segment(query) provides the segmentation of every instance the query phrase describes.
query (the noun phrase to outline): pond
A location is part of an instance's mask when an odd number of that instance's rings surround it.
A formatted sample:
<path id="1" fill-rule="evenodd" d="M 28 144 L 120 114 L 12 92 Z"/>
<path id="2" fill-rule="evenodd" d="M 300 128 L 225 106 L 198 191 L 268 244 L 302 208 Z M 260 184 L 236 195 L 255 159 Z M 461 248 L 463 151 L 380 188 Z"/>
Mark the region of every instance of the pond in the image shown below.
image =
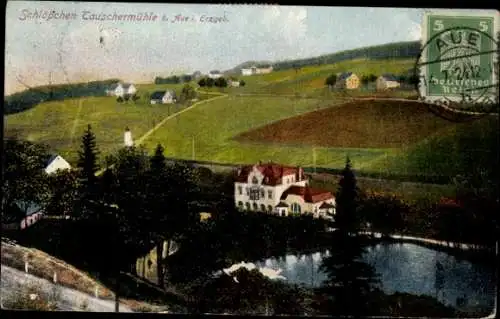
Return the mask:
<path id="1" fill-rule="evenodd" d="M 384 292 L 388 293 L 403 292 L 418 295 L 425 295 L 436 297 L 440 302 L 464 311 L 470 311 L 474 309 L 493 310 L 495 294 L 495 272 L 492 266 L 481 265 L 458 259 L 444 252 L 440 252 L 414 244 L 404 243 L 383 243 L 368 247 L 363 259 L 374 267 L 379 276 Z M 322 259 L 330 254 L 327 250 L 306 255 L 288 255 L 283 257 L 269 259 L 254 263 L 259 267 L 267 267 L 275 269 L 282 269 L 281 275 L 285 277 L 287 282 L 308 286 L 318 287 L 326 277 L 319 269 Z"/>

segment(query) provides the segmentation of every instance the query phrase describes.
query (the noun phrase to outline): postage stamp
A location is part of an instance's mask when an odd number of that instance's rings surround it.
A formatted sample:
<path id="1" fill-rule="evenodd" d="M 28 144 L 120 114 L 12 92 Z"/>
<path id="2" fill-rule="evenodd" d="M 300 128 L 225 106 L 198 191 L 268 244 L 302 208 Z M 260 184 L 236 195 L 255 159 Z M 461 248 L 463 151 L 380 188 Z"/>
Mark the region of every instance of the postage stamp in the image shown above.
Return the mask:
<path id="1" fill-rule="evenodd" d="M 496 13 L 477 13 L 441 11 L 432 11 L 424 14 L 422 25 L 422 50 L 417 61 L 416 66 L 420 72 L 419 91 L 420 97 L 426 101 L 459 107 L 464 107 L 473 103 L 490 105 L 498 103 L 498 47 L 499 17 Z"/>
<path id="2" fill-rule="evenodd" d="M 11 310 L 48 310 L 110 312 L 147 312 L 179 314 L 231 314 L 257 316 L 360 317 L 490 318 L 498 302 L 495 265 L 499 221 L 498 140 L 499 114 L 494 112 L 498 94 L 498 12 L 395 8 L 135 3 L 64 1 L 9 1 L 6 9 L 3 166 L 1 201 L 1 307 Z"/>

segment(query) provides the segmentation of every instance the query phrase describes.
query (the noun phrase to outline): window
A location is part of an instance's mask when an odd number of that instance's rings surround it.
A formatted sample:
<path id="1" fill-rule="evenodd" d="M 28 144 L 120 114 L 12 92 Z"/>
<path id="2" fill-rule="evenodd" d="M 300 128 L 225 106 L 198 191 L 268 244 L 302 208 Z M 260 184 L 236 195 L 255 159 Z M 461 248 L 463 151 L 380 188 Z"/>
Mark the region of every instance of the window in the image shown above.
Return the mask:
<path id="1" fill-rule="evenodd" d="M 243 209 L 243 202 L 241 201 L 238 202 L 238 207 L 239 209 Z"/>
<path id="2" fill-rule="evenodd" d="M 253 203 L 253 210 L 256 211 L 258 210 L 258 206 L 257 203 Z"/>
<path id="3" fill-rule="evenodd" d="M 260 189 L 255 187 L 252 187 L 250 190 L 250 200 L 259 200 L 260 196 L 259 198 L 260 193 Z"/>
<path id="4" fill-rule="evenodd" d="M 301 212 L 301 206 L 299 204 L 295 203 L 294 202 L 291 206 L 292 212 L 298 214 L 302 213 Z"/>
<path id="5" fill-rule="evenodd" d="M 268 205 L 268 211 L 271 212 L 272 212 L 273 209 L 271 205 Z"/>
<path id="6" fill-rule="evenodd" d="M 264 204 L 261 204 L 261 212 L 265 212 L 266 210 L 266 208 Z"/>
<path id="7" fill-rule="evenodd" d="M 249 196 L 249 189 L 250 188 L 246 187 L 246 195 Z"/>
<path id="8" fill-rule="evenodd" d="M 262 188 L 260 192 L 260 196 L 263 198 L 265 198 L 265 192 L 263 188 Z"/>
<path id="9" fill-rule="evenodd" d="M 268 190 L 268 199 L 272 199 L 272 196 L 273 194 L 272 190 Z"/>
<path id="10" fill-rule="evenodd" d="M 242 186 L 238 186 L 239 195 L 242 195 Z"/>
<path id="11" fill-rule="evenodd" d="M 253 185 L 254 184 L 258 184 L 258 179 L 254 176 L 252 180 Z"/>
<path id="12" fill-rule="evenodd" d="M 249 202 L 246 202 L 245 205 L 247 210 L 250 210 L 251 207 Z"/>

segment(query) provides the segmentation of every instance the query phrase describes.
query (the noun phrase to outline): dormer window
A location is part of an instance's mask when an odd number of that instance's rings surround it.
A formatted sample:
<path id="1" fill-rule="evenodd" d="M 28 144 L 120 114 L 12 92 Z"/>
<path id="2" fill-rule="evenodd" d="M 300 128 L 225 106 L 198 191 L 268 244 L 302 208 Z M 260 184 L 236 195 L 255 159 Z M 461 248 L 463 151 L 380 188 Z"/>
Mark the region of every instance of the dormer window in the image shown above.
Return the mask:
<path id="1" fill-rule="evenodd" d="M 254 176 L 252 180 L 253 185 L 254 184 L 258 184 L 258 179 Z"/>

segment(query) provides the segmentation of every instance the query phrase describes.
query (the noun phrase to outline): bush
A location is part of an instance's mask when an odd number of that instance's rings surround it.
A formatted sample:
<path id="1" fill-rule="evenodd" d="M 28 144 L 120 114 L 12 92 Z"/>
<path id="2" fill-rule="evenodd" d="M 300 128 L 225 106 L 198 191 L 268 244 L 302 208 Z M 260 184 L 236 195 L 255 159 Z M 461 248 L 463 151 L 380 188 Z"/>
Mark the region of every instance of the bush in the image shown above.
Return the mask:
<path id="1" fill-rule="evenodd" d="M 120 95 L 117 99 L 117 102 L 121 103 L 125 101 L 124 100 Z"/>
<path id="2" fill-rule="evenodd" d="M 3 301 L 3 307 L 12 310 L 24 310 L 47 311 L 53 311 L 58 310 L 57 302 L 60 300 L 60 292 L 58 288 L 54 286 L 54 290 L 50 293 L 45 293 L 38 285 L 32 285 L 18 289 Z"/>

